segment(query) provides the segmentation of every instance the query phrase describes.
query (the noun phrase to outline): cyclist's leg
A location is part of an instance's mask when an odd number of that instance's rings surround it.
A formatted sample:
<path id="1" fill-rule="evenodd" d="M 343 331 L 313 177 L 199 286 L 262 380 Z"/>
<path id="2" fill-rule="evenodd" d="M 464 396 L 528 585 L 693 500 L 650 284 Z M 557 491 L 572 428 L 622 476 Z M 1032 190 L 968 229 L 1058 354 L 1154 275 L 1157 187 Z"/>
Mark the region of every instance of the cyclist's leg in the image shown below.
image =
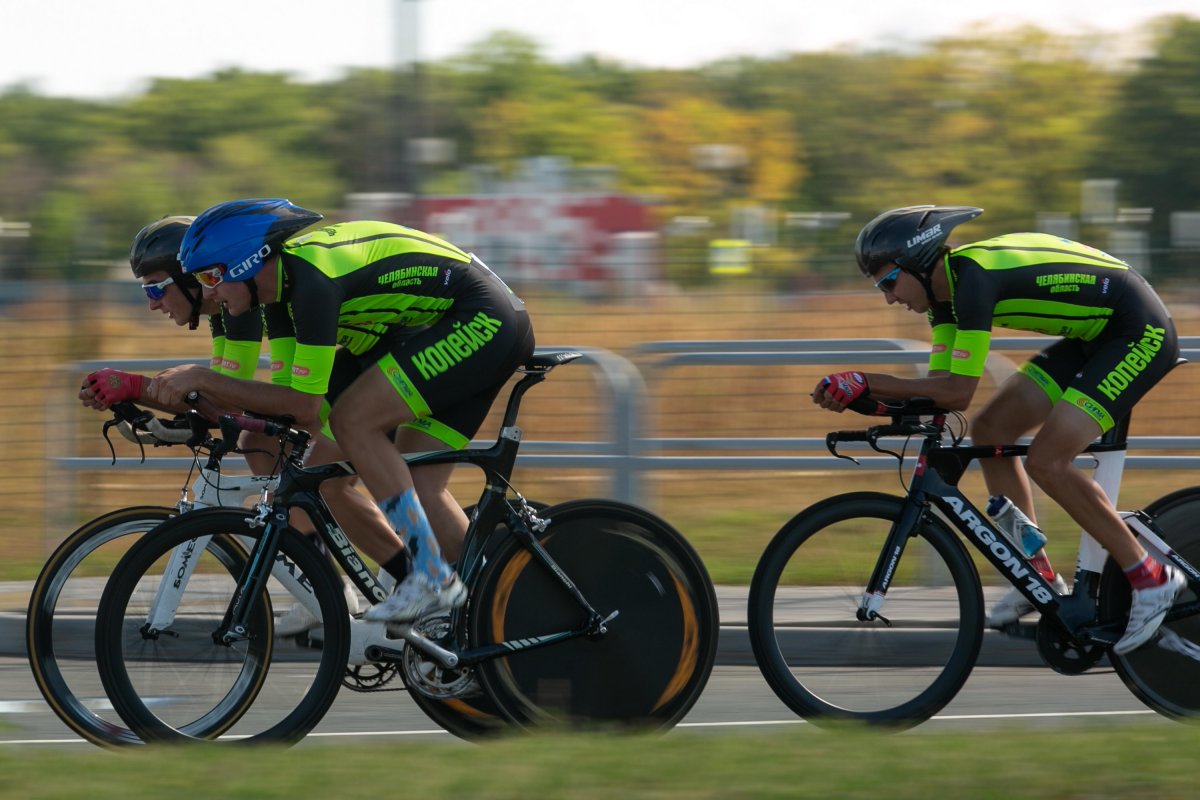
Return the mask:
<path id="1" fill-rule="evenodd" d="M 454 469 L 454 464 L 440 465 L 425 465 L 411 469 L 415 490 L 445 557 L 450 561 L 458 560 L 467 528 L 468 520 L 462 508 L 449 491 L 448 484 Z M 446 449 L 446 443 L 415 428 L 402 427 L 397 432 L 395 448 L 402 453 L 412 453 Z"/>
<path id="2" fill-rule="evenodd" d="M 1134 589 L 1129 621 L 1124 637 L 1113 648 L 1120 655 L 1149 642 L 1186 581 L 1180 572 L 1149 557 L 1112 507 L 1101 487 L 1072 464 L 1075 457 L 1097 434 L 1114 426 L 1173 367 L 1178 354 L 1178 343 L 1171 317 L 1147 286 L 1145 301 L 1133 306 L 1134 311 L 1110 322 L 1110 333 L 1089 345 L 1089 358 L 1071 382 L 1031 446 L 1026 464 L 1032 477 L 1066 512 L 1103 546 L 1124 571 Z"/>
<path id="3" fill-rule="evenodd" d="M 1024 372 L 1018 372 L 1007 379 L 997 392 L 973 419 L 971 423 L 972 442 L 977 445 L 999 446 L 1013 444 L 1024 434 L 1041 423 L 1050 412 L 1052 404 L 1043 388 Z M 979 460 L 989 494 L 1006 496 L 1036 524 L 1032 494 L 1028 477 L 1019 458 L 990 458 Z"/>
<path id="4" fill-rule="evenodd" d="M 376 367 L 365 372 L 336 400 L 329 419 L 334 433 L 357 468 L 370 492 L 413 553 L 414 572 L 387 602 L 370 610 L 368 617 L 398 621 L 415 618 L 424 606 L 462 603 L 465 593 L 442 553 L 415 489 L 415 482 L 401 454 L 385 434 L 399 426 L 415 428 L 451 447 L 463 448 L 481 424 L 501 386 L 532 350 L 532 334 L 526 313 L 511 306 L 504 297 L 483 309 L 460 309 L 447 315 L 439 323 L 400 341 L 382 341 Z M 434 486 L 434 494 L 440 496 L 443 487 Z"/>
<path id="5" fill-rule="evenodd" d="M 1020 436 L 1044 421 L 1070 379 L 1086 359 L 1079 342 L 1063 339 L 1054 343 L 1020 366 L 1018 373 L 1009 378 L 972 424 L 972 439 L 975 444 L 1002 445 L 1015 443 Z M 1006 495 L 1036 524 L 1031 486 L 1021 458 L 991 458 L 979 460 L 990 495 Z M 999 628 L 1014 622 L 1035 610 L 1031 602 L 1014 586 L 989 608 L 988 625 Z M 1066 582 L 1056 573 L 1043 548 L 1030 559 L 1032 565 L 1064 595 L 1068 590 Z"/>
<path id="6" fill-rule="evenodd" d="M 1031 444 L 1027 460 L 1027 467 L 1035 483 L 1076 522 L 1094 538 L 1123 566 L 1134 564 L 1145 555 L 1101 488 L 1091 477 L 1073 463 L 1076 456 L 1102 432 L 1094 419 L 1083 410 L 1068 402 L 1060 401 L 1055 406 Z"/>

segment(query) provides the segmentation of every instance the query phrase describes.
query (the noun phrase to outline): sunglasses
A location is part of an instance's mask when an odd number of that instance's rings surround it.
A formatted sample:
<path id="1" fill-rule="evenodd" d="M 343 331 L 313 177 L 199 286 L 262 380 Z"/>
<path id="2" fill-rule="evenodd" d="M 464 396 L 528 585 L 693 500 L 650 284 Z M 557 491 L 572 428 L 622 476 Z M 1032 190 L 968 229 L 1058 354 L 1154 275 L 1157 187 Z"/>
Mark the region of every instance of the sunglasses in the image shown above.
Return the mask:
<path id="1" fill-rule="evenodd" d="M 199 283 L 206 288 L 214 288 L 223 282 L 224 273 L 226 269 L 225 265 L 216 265 L 211 267 L 192 273 Z"/>
<path id="2" fill-rule="evenodd" d="M 892 292 L 894 289 L 902 268 L 896 267 L 874 283 L 875 288 L 879 289 L 884 292 Z"/>
<path id="3" fill-rule="evenodd" d="M 170 277 L 160 282 L 141 285 L 148 299 L 156 301 L 164 299 L 167 287 L 175 282 L 174 277 Z"/>

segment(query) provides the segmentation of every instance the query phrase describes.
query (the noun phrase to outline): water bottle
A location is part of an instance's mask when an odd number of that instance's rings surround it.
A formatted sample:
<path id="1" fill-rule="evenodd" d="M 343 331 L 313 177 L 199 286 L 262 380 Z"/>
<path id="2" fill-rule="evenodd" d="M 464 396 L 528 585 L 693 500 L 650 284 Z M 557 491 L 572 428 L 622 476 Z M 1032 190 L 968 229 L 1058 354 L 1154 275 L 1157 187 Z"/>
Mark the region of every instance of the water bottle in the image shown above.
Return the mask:
<path id="1" fill-rule="evenodd" d="M 987 513 L 995 522 L 1000 531 L 1017 547 L 1022 551 L 1027 558 L 1034 556 L 1043 546 L 1048 539 L 1037 526 L 1030 521 L 1026 515 L 1004 495 L 989 497 Z"/>

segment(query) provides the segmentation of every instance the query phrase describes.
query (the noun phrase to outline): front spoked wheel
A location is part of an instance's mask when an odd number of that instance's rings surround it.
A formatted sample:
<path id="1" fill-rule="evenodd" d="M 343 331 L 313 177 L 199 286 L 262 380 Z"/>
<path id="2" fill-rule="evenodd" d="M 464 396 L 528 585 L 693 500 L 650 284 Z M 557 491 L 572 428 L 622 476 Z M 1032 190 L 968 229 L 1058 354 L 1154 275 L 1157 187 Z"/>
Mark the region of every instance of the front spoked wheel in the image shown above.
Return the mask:
<path id="1" fill-rule="evenodd" d="M 941 520 L 927 512 L 897 558 L 894 574 L 879 614 L 887 620 L 859 621 L 857 615 L 863 594 L 891 530 L 901 514 L 904 499 L 878 493 L 855 493 L 829 498 L 801 512 L 779 531 L 762 555 L 752 580 L 748 605 L 749 636 L 759 667 L 771 688 L 796 713 L 816 723 L 850 720 L 905 729 L 928 719 L 948 703 L 964 684 L 977 658 L 983 635 L 983 598 L 978 573 L 961 543 Z"/>
<path id="2" fill-rule="evenodd" d="M 96 629 L 97 664 L 110 700 L 127 725 L 145 741 L 196 741 L 226 734 L 226 741 L 294 743 L 308 733 L 330 707 L 340 687 L 349 652 L 349 622 L 341 582 L 323 555 L 308 541 L 288 528 L 280 537 L 276 571 L 253 602 L 247 626 L 230 641 L 222 640 L 226 614 L 238 589 L 242 568 L 214 556 L 221 542 L 242 542 L 253 548 L 266 529 L 249 524 L 245 510 L 209 509 L 190 513 L 169 521 L 134 546 L 117 566 L 101 600 Z M 273 608 L 302 601 L 290 591 L 311 592 L 312 609 L 323 623 L 301 642 L 274 638 Z M 224 719 L 230 723 L 202 737 L 190 732 L 197 720 Z M 290 590 L 275 575 L 292 576 Z"/>
<path id="3" fill-rule="evenodd" d="M 719 626 L 715 592 L 702 562 L 685 539 L 662 519 L 635 507 L 610 501 L 580 500 L 554 506 L 543 512 L 550 524 L 538 539 L 599 615 L 610 618 L 606 632 L 521 651 L 477 665 L 481 683 L 505 716 L 518 725 L 631 726 L 646 729 L 668 729 L 680 720 L 693 705 L 707 682 L 715 656 Z M 557 577 L 512 537 L 498 548 L 474 591 L 469 611 L 470 644 L 516 643 L 583 627 L 588 618 Z"/>
<path id="4" fill-rule="evenodd" d="M 1130 653 L 1118 655 L 1109 651 L 1109 658 L 1122 681 L 1146 705 L 1161 714 L 1178 720 L 1196 720 L 1200 715 L 1200 613 L 1164 623 L 1162 636 Z M 1169 495 L 1147 507 L 1145 511 L 1152 516 L 1164 540 L 1191 564 L 1200 564 L 1200 530 L 1196 522 L 1200 517 L 1200 489 L 1192 488 Z M 1114 623 L 1123 628 L 1128 619 L 1131 597 L 1129 583 L 1119 566 L 1109 558 L 1101 579 L 1099 615 L 1101 623 Z M 1176 606 L 1197 603 L 1200 599 L 1197 584 L 1191 583 L 1176 600 Z M 1175 649 L 1162 637 L 1172 637 L 1183 645 Z"/>
<path id="5" fill-rule="evenodd" d="M 143 506 L 120 509 L 93 519 L 69 535 L 50 556 L 34 584 L 27 613 L 26 638 L 28 656 L 35 682 L 53 712 L 73 731 L 90 742 L 106 746 L 137 744 L 142 742 L 111 709 L 96 669 L 94 637 L 96 611 L 106 578 L 132 543 L 177 512 L 167 508 Z"/>

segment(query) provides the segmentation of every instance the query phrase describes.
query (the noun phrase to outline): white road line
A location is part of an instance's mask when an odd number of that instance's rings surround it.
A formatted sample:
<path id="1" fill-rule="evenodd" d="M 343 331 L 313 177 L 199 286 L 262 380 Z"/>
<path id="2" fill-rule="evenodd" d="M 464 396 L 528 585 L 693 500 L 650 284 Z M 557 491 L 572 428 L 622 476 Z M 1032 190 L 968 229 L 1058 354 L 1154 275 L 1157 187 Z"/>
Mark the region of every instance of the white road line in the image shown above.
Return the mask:
<path id="1" fill-rule="evenodd" d="M 1074 718 L 1152 715 L 1156 713 L 1148 709 L 1131 710 L 1064 712 L 1041 712 L 1000 714 L 937 715 L 930 722 L 1027 719 L 1036 718 Z M 316 732 L 308 734 L 307 738 L 370 737 L 393 736 L 397 737 L 412 736 L 448 735 L 447 731 L 439 729 L 421 730 L 367 731 L 335 732 Z M 784 725 L 809 724 L 806 720 L 798 719 L 680 723 L 676 728 L 709 728 L 762 727 Z M 0 740 L 0 745 L 70 744 L 86 743 L 85 739 L 77 738 L 60 739 L 42 739 Z"/>

